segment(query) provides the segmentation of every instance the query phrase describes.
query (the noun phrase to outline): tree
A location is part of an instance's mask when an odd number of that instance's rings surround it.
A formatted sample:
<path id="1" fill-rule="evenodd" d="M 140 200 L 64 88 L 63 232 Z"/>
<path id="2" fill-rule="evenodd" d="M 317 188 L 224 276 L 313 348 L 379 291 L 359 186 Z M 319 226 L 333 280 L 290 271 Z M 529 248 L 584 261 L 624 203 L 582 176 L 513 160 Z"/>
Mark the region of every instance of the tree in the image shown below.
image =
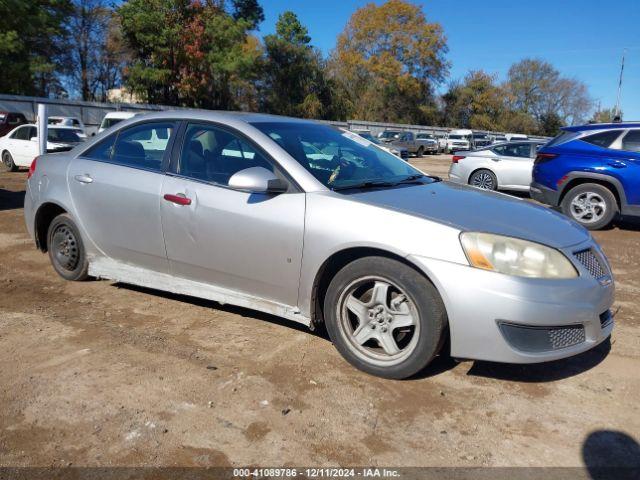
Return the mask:
<path id="1" fill-rule="evenodd" d="M 389 0 L 380 6 L 370 3 L 355 12 L 338 38 L 337 45 L 332 60 L 332 71 L 346 92 L 352 116 L 369 120 L 418 122 L 424 119 L 426 113 L 434 104 L 433 87 L 444 79 L 449 66 L 444 57 L 447 51 L 446 40 L 440 25 L 436 23 L 429 23 L 420 7 L 401 0 Z"/>
<path id="2" fill-rule="evenodd" d="M 242 19 L 248 22 L 249 28 L 251 30 L 255 30 L 259 24 L 264 20 L 264 13 L 262 8 L 259 4 L 257 0 L 232 0 L 232 8 L 233 12 L 232 15 L 235 20 Z"/>
<path id="3" fill-rule="evenodd" d="M 620 120 L 622 117 L 622 112 L 617 113 L 616 108 L 605 108 L 603 109 L 599 107 L 594 113 L 591 119 L 591 122 L 596 123 L 610 123 L 616 121 L 616 116 L 619 116 Z"/>
<path id="4" fill-rule="evenodd" d="M 105 0 L 73 0 L 73 12 L 66 21 L 66 27 L 70 41 L 67 52 L 67 67 L 71 87 L 79 92 L 80 96 L 83 100 L 95 100 L 98 90 L 105 90 L 103 83 L 110 75 L 105 75 L 105 62 L 110 63 L 112 59 L 110 54 L 106 48 L 109 44 L 109 36 L 112 26 L 112 11 L 107 5 Z"/>
<path id="5" fill-rule="evenodd" d="M 287 11 L 280 15 L 276 27 L 276 33 L 265 37 L 264 78 L 262 108 L 271 113 L 312 118 L 325 118 L 336 113 L 332 107 L 337 100 L 334 96 L 335 85 L 326 75 L 325 65 L 320 53 L 311 46 L 307 29 L 301 24 L 294 12 Z"/>
<path id="6" fill-rule="evenodd" d="M 443 124 L 450 126 L 486 130 L 499 130 L 503 127 L 502 123 L 505 110 L 504 93 L 502 89 L 496 85 L 495 78 L 481 70 L 468 72 L 463 82 L 454 82 L 450 85 L 449 89 L 443 96 Z"/>
<path id="7" fill-rule="evenodd" d="M 66 32 L 63 26 L 64 19 L 71 11 L 71 0 L 2 0 L 0 4 L 0 73 L 0 91 L 15 94 L 44 96 L 65 94 L 60 79 L 60 75 L 66 42 Z"/>
<path id="8" fill-rule="evenodd" d="M 181 44 L 185 47 L 177 85 L 177 90 L 184 105 L 220 109 L 249 109 L 257 104 L 254 82 L 257 76 L 257 67 L 262 51 L 258 40 L 248 35 L 251 23 L 243 18 L 235 19 L 225 11 L 213 6 L 194 4 L 192 12 L 192 17 L 183 30 Z"/>
<path id="9" fill-rule="evenodd" d="M 508 93 L 512 110 L 532 115 L 541 127 L 544 119 L 550 119 L 552 114 L 557 115 L 561 124 L 583 123 L 592 107 L 592 101 L 588 94 L 586 85 L 578 80 L 564 77 L 549 63 L 538 59 L 525 59 L 511 66 L 505 88 Z"/>

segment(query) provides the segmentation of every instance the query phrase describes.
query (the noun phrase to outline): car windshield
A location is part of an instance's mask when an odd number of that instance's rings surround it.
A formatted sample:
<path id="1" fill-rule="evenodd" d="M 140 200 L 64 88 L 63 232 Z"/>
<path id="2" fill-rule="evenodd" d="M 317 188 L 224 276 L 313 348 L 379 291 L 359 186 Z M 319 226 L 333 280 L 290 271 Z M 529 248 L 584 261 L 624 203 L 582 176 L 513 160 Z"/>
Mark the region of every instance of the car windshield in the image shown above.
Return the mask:
<path id="1" fill-rule="evenodd" d="M 449 135 L 450 140 L 451 139 L 462 140 L 466 139 L 463 135 L 459 135 L 455 134 L 453 135 Z"/>
<path id="2" fill-rule="evenodd" d="M 104 118 L 101 124 L 101 128 L 106 129 L 111 127 L 116 124 L 120 122 L 125 119 L 119 118 Z"/>
<path id="3" fill-rule="evenodd" d="M 431 134 L 418 134 L 417 137 L 419 139 L 434 139 L 434 136 Z"/>
<path id="4" fill-rule="evenodd" d="M 74 143 L 82 141 L 75 131 L 71 129 L 53 128 L 48 128 L 48 141 L 53 142 L 59 142 Z"/>
<path id="5" fill-rule="evenodd" d="M 395 131 L 385 131 L 380 134 L 379 138 L 388 139 L 392 139 L 400 135 L 401 132 Z"/>
<path id="6" fill-rule="evenodd" d="M 424 177 L 426 181 L 434 181 L 434 178 L 427 177 L 404 161 L 397 157 L 384 151 L 371 142 L 354 133 L 329 126 L 310 123 L 284 122 L 256 122 L 251 124 L 273 139 L 308 171 L 326 187 L 336 190 L 359 187 L 391 186 L 404 181 L 408 181 Z M 322 152 L 322 155 L 312 154 L 309 145 L 314 147 L 314 152 Z"/>
<path id="7" fill-rule="evenodd" d="M 474 139 L 488 139 L 488 136 L 484 134 L 475 134 L 473 135 Z"/>

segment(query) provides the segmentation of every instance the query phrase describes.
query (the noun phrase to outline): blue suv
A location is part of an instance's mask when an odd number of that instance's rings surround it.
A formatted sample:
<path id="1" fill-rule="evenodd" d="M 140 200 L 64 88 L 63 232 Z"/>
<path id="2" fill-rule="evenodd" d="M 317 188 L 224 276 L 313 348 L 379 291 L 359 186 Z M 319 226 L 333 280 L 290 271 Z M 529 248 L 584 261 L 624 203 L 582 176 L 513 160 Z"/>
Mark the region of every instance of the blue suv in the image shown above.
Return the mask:
<path id="1" fill-rule="evenodd" d="M 545 145 L 538 151 L 533 170 L 533 181 L 531 185 L 531 196 L 538 201 L 556 207 L 560 207 L 563 213 L 589 229 L 596 230 L 608 226 L 618 214 L 640 216 L 640 123 L 614 123 L 564 127 L 563 133 Z"/>

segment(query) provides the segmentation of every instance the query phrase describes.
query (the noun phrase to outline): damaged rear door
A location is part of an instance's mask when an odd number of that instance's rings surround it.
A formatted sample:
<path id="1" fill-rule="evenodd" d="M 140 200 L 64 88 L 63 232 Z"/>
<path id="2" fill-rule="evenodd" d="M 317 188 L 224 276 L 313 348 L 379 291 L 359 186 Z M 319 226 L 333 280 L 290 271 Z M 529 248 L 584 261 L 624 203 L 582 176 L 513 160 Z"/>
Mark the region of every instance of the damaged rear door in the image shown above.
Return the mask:
<path id="1" fill-rule="evenodd" d="M 224 126 L 208 123 L 190 123 L 185 126 L 181 145 L 176 145 L 171 168 L 165 179 L 162 190 L 161 212 L 162 224 L 170 272 L 175 276 L 232 290 L 288 305 L 296 305 L 301 261 L 304 224 L 305 194 L 294 189 L 277 195 L 248 193 L 228 187 L 228 179 L 235 173 L 249 167 L 261 166 L 281 175 L 271 159 L 241 134 Z"/>

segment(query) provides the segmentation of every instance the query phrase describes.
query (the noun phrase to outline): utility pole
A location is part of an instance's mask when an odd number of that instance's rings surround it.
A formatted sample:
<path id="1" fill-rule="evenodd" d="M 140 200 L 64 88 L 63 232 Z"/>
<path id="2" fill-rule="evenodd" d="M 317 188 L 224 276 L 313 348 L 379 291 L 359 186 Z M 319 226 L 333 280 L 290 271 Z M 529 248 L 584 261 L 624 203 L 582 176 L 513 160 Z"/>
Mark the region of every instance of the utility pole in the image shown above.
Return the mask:
<path id="1" fill-rule="evenodd" d="M 623 51 L 619 81 L 616 104 L 614 122 L 616 118 L 619 121 L 621 121 L 620 96 L 621 98 L 621 89 L 623 77 L 624 65 L 625 56 L 626 52 L 626 47 Z"/>

